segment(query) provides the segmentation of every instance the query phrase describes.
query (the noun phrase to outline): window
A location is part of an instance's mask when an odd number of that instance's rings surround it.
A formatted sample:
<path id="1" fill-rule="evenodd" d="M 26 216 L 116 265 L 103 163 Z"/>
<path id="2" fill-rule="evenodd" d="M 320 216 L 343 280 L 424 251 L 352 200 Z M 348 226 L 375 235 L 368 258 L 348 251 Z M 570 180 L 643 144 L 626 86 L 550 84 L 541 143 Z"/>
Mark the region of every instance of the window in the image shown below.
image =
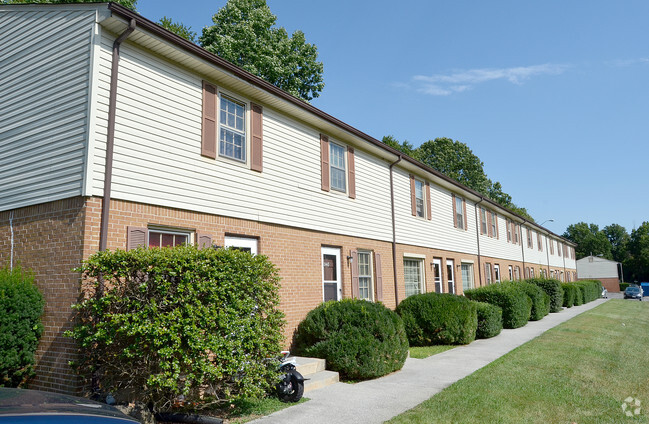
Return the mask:
<path id="1" fill-rule="evenodd" d="M 542 252 L 543 251 L 542 236 L 541 234 L 537 232 L 537 238 L 538 250 Z"/>
<path id="2" fill-rule="evenodd" d="M 491 236 L 494 237 L 498 238 L 497 216 L 498 215 L 494 212 L 490 212 L 491 216 Z"/>
<path id="3" fill-rule="evenodd" d="M 527 242 L 528 248 L 532 249 L 533 247 L 533 242 L 532 231 L 528 228 L 526 228 L 527 240 Z"/>
<path id="4" fill-rule="evenodd" d="M 515 266 L 514 272 L 514 276 L 516 280 L 520 280 L 521 278 L 521 271 L 519 266 Z"/>
<path id="5" fill-rule="evenodd" d="M 188 233 L 184 232 L 178 232 L 170 230 L 149 230 L 148 235 L 148 247 L 172 247 L 181 245 L 186 244 L 190 242 L 190 238 Z"/>
<path id="6" fill-rule="evenodd" d="M 552 255 L 554 255 L 554 241 L 552 240 L 548 240 L 549 244 L 549 248 L 551 256 Z"/>
<path id="7" fill-rule="evenodd" d="M 434 278 L 435 286 L 435 290 L 438 294 L 443 292 L 442 282 L 441 263 L 441 259 L 434 259 L 433 262 Z"/>
<path id="8" fill-rule="evenodd" d="M 487 234 L 488 232 L 487 219 L 487 212 L 485 208 L 480 208 L 481 224 L 481 229 L 480 227 L 481 234 Z"/>
<path id="9" fill-rule="evenodd" d="M 415 198 L 416 212 L 416 216 L 421 217 L 425 217 L 424 202 L 424 184 L 422 181 L 415 179 Z"/>
<path id="10" fill-rule="evenodd" d="M 508 267 L 509 280 L 512 281 L 513 279 L 513 268 L 511 265 L 509 266 Z"/>
<path id="11" fill-rule="evenodd" d="M 246 162 L 246 107 L 245 103 L 238 101 L 221 94 L 220 99 L 219 136 L 219 155 L 243 162 Z"/>
<path id="12" fill-rule="evenodd" d="M 405 295 L 408 297 L 415 294 L 419 294 L 424 292 L 423 275 L 423 259 L 411 259 L 409 258 L 404 260 Z"/>
<path id="13" fill-rule="evenodd" d="M 346 192 L 346 178 L 345 155 L 345 148 L 335 143 L 329 143 L 330 155 L 330 164 L 331 188 L 338 191 Z"/>
<path id="14" fill-rule="evenodd" d="M 462 229 L 466 229 L 465 221 L 464 200 L 463 198 L 453 195 L 453 201 L 454 223 L 455 227 Z"/>
<path id="15" fill-rule="evenodd" d="M 501 282 L 500 269 L 500 268 L 499 264 L 494 264 L 494 270 L 495 282 L 497 283 Z"/>
<path id="16" fill-rule="evenodd" d="M 466 290 L 474 288 L 474 282 L 473 263 L 466 263 L 462 262 L 461 265 L 461 273 L 462 279 L 463 289 Z"/>
<path id="17" fill-rule="evenodd" d="M 454 261 L 449 259 L 446 262 L 447 279 L 448 289 L 448 293 L 454 294 L 456 293 L 455 289 L 454 272 Z"/>
<path id="18" fill-rule="evenodd" d="M 254 255 L 258 254 L 258 239 L 250 237 L 230 236 L 225 236 L 224 247 L 228 247 L 233 248 L 239 250 L 248 252 Z"/>
<path id="19" fill-rule="evenodd" d="M 512 242 L 512 223 L 508 218 L 506 222 L 507 232 L 507 240 L 508 242 Z"/>
<path id="20" fill-rule="evenodd" d="M 365 251 L 358 251 L 358 266 L 359 288 L 359 298 L 364 300 L 373 301 L 373 290 L 372 277 L 373 279 L 371 252 Z"/>
<path id="21" fill-rule="evenodd" d="M 557 253 L 560 258 L 562 255 L 561 250 L 562 252 L 562 247 L 561 243 L 557 242 Z"/>
<path id="22" fill-rule="evenodd" d="M 127 226 L 127 237 L 126 250 L 130 250 L 139 247 L 172 247 L 184 244 L 190 244 L 194 243 L 194 232 L 190 230 L 166 228 L 158 226 L 146 227 L 139 227 Z M 211 235 L 201 233 L 196 235 L 199 248 L 205 248 L 212 245 Z"/>
<path id="23" fill-rule="evenodd" d="M 492 282 L 492 271 L 491 264 L 489 263 L 485 263 L 485 281 L 487 285 L 491 284 Z"/>
<path id="24" fill-rule="evenodd" d="M 519 227 L 516 223 L 512 222 L 514 238 L 514 244 L 519 244 Z"/>
<path id="25" fill-rule="evenodd" d="M 524 278 L 529 278 L 530 274 L 530 269 L 529 267 L 525 267 L 524 274 Z"/>
<path id="26" fill-rule="evenodd" d="M 530 270 L 530 278 L 535 278 L 535 271 L 533 267 L 531 267 Z"/>

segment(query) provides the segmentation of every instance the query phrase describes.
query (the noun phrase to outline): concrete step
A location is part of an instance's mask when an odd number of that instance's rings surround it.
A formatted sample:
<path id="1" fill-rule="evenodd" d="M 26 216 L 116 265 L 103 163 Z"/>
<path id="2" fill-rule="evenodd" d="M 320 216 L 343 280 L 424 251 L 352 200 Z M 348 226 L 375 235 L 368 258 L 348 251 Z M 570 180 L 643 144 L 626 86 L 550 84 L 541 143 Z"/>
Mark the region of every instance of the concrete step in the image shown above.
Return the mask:
<path id="1" fill-rule="evenodd" d="M 297 362 L 296 369 L 305 377 L 326 370 L 326 360 L 318 358 L 299 357 L 292 357 Z"/>
<path id="2" fill-rule="evenodd" d="M 339 376 L 338 372 L 324 370 L 307 376 L 305 377 L 309 379 L 305 381 L 304 393 L 319 389 L 339 382 Z"/>

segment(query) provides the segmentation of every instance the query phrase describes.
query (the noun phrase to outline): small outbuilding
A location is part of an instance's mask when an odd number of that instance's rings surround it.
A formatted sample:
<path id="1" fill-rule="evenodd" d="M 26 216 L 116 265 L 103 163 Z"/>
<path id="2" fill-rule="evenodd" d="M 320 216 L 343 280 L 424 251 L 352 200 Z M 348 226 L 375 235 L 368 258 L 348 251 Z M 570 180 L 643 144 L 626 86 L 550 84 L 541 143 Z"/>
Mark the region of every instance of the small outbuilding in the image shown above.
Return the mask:
<path id="1" fill-rule="evenodd" d="M 622 278 L 621 263 L 596 256 L 588 256 L 576 261 L 577 273 L 577 280 L 584 280 L 593 279 L 600 280 L 605 288 L 610 292 L 619 292 L 620 290 L 619 284 Z"/>

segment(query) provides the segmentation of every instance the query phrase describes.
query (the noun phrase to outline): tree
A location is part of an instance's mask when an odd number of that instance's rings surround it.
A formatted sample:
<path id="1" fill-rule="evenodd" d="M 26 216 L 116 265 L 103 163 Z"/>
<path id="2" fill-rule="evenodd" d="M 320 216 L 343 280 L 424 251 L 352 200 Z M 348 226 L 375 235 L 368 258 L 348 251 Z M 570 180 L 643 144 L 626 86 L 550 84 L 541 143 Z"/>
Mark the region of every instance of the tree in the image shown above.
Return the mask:
<path id="1" fill-rule="evenodd" d="M 563 234 L 563 237 L 577 244 L 575 251 L 577 259 L 592 255 L 600 255 L 607 259 L 612 259 L 611 243 L 605 234 L 599 228 L 596 224 L 588 224 L 584 222 L 570 225 Z"/>
<path id="2" fill-rule="evenodd" d="M 19 4 L 23 3 L 36 4 L 58 4 L 81 3 L 92 3 L 97 1 L 95 0 L 0 0 L 0 4 Z M 132 10 L 136 10 L 136 6 L 137 0 L 113 0 L 114 2 L 119 4 Z"/>
<path id="3" fill-rule="evenodd" d="M 623 262 L 629 258 L 628 245 L 630 241 L 630 237 L 625 228 L 618 224 L 612 224 L 603 228 L 602 230 L 607 237 L 611 244 L 612 259 L 618 262 Z"/>
<path id="4" fill-rule="evenodd" d="M 203 48 L 258 76 L 297 97 L 307 101 L 319 96 L 324 87 L 322 62 L 317 61 L 317 47 L 305 41 L 305 37 L 302 31 L 295 31 L 290 38 L 283 27 L 274 27 L 277 18 L 271 12 L 265 0 L 229 0 L 212 18 L 214 25 L 203 28 L 199 41 Z"/>
<path id="5" fill-rule="evenodd" d="M 382 142 L 395 149 L 400 151 L 405 154 L 411 157 L 416 158 L 416 149 L 411 143 L 406 140 L 402 143 L 397 140 L 393 135 L 389 135 L 382 138 Z"/>
<path id="6" fill-rule="evenodd" d="M 643 222 L 641 226 L 631 232 L 628 248 L 631 258 L 631 259 L 624 264 L 631 268 L 630 272 L 632 281 L 649 281 L 649 222 Z"/>
<path id="7" fill-rule="evenodd" d="M 164 28 L 184 38 L 193 43 L 196 43 L 196 32 L 192 31 L 191 28 L 181 23 L 173 22 L 171 18 L 165 16 L 159 20 L 159 24 Z"/>

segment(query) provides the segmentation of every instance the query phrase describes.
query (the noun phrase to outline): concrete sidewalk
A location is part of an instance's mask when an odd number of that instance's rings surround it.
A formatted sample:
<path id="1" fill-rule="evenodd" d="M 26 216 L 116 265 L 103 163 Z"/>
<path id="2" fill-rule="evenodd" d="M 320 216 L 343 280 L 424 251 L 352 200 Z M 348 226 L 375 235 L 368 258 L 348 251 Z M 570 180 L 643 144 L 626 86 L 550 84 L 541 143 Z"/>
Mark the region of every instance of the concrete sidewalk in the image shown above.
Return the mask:
<path id="1" fill-rule="evenodd" d="M 608 299 L 599 299 L 584 305 L 570 308 L 547 316 L 540 321 L 532 322 L 521 328 L 503 330 L 501 334 L 491 339 L 481 339 L 465 346 L 461 346 L 425 359 L 408 358 L 402 370 L 381 378 L 354 384 L 338 383 L 308 394 L 309 401 L 282 410 L 252 422 L 257 424 L 284 423 L 381 423 L 421 403 L 457 381 L 465 377 L 521 345 L 537 337 L 549 329 L 605 302 Z"/>

